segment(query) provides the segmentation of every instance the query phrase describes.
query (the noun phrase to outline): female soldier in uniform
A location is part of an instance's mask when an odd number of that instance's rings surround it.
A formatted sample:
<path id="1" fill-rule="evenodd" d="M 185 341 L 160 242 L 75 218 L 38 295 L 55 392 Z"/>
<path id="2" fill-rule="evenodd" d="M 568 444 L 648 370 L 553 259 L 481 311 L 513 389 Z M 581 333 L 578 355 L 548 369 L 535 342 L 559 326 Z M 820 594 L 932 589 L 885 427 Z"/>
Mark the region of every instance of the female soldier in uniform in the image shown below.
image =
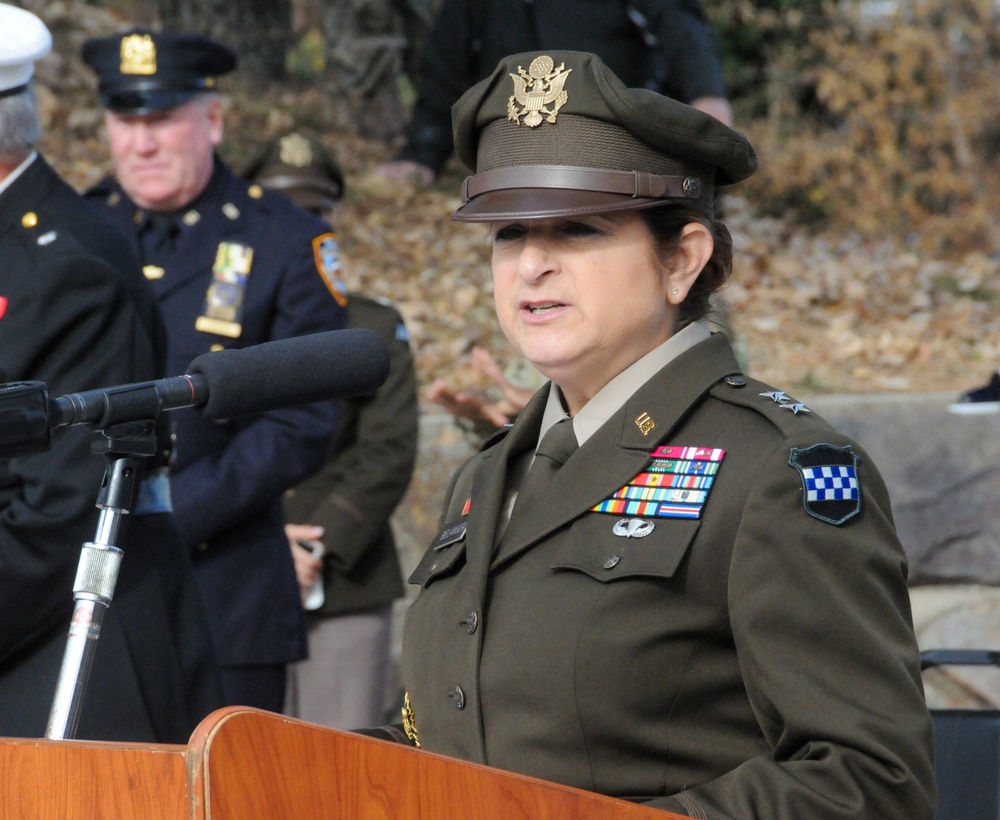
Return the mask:
<path id="1" fill-rule="evenodd" d="M 705 114 L 651 91 L 625 88 L 594 55 L 572 52 L 515 54 L 464 95 L 454 108 L 456 146 L 463 161 L 476 171 L 465 183 L 457 220 L 489 223 L 497 317 L 510 342 L 552 381 L 535 395 L 510 430 L 495 436 L 455 477 L 438 536 L 409 580 L 422 588 L 408 615 L 403 651 L 406 734 L 422 748 L 702 818 L 930 818 L 935 804 L 931 734 L 908 603 L 905 556 L 894 532 L 886 489 L 868 454 L 787 394 L 743 375 L 728 341 L 705 323 L 709 297 L 729 276 L 732 252 L 728 230 L 713 218 L 713 187 L 742 180 L 755 170 L 756 156 L 744 137 Z"/>

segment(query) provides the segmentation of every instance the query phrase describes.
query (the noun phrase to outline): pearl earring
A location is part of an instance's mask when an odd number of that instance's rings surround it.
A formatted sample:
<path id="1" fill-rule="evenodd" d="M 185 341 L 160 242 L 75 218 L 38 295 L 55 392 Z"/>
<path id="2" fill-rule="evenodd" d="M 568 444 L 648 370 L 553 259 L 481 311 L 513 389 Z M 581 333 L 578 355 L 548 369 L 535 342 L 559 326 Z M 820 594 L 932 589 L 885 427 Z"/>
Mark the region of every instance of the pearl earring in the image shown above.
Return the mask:
<path id="1" fill-rule="evenodd" d="M 675 296 L 678 295 L 679 291 L 679 289 L 678 288 L 674 288 L 671 290 L 671 294 Z"/>

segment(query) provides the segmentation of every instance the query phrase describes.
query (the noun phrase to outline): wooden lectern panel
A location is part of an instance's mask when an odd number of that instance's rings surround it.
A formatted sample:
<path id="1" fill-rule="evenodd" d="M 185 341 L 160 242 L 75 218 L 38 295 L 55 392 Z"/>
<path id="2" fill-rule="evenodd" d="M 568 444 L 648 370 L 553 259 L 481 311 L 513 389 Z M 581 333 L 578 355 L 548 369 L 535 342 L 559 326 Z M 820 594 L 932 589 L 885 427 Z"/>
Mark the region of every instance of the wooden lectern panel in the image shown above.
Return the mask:
<path id="1" fill-rule="evenodd" d="M 10 820 L 188 820 L 190 814 L 186 767 L 186 747 L 180 745 L 108 743 L 30 739 L 3 739 L 0 743 L 0 818 Z"/>
<path id="2" fill-rule="evenodd" d="M 577 817 L 592 820 L 680 820 L 681 816 L 561 785 L 458 760 L 397 744 L 313 725 L 263 711 L 237 707 L 221 710 L 200 726 L 188 747 L 196 815 L 217 820 L 242 820 L 253 817 L 286 818 L 323 818 L 327 820 L 497 820 L 566 820 Z"/>
<path id="3" fill-rule="evenodd" d="M 255 709 L 232 707 L 214 712 L 199 725 L 188 746 L 0 738 L 0 820 L 351 820 L 576 820 L 683 820 L 682 816 L 356 734 L 334 730 Z"/>

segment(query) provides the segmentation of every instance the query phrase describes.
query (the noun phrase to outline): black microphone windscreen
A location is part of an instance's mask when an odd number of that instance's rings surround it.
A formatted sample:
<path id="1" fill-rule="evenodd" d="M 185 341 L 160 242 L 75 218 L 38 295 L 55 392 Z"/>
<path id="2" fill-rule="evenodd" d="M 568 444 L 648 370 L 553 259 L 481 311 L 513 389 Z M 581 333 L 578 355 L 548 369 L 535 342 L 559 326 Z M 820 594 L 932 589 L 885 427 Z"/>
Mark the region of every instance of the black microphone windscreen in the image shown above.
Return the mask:
<path id="1" fill-rule="evenodd" d="M 371 394 L 386 381 L 389 369 L 389 352 L 384 340 L 376 332 L 365 329 L 346 329 L 278 340 L 244 348 L 218 351 L 197 356 L 189 365 L 188 373 L 202 373 L 208 382 L 208 400 L 200 410 L 207 418 L 224 419 L 263 412 L 299 404 Z"/>

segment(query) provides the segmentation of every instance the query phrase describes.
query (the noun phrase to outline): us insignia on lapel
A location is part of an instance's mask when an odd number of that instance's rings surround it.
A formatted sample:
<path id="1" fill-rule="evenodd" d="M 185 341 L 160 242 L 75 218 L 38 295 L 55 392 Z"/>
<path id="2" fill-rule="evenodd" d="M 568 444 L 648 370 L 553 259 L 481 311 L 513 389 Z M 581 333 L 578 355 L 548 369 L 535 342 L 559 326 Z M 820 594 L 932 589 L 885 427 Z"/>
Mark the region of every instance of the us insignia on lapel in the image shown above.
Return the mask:
<path id="1" fill-rule="evenodd" d="M 593 507 L 590 511 L 610 514 L 670 518 L 699 518 L 725 453 L 723 449 L 674 446 L 660 446 L 649 453 L 650 458 L 643 470 L 610 497 Z"/>
<path id="2" fill-rule="evenodd" d="M 850 445 L 840 447 L 828 444 L 818 444 L 804 449 L 792 448 L 788 462 L 799 472 L 803 485 L 803 502 L 806 512 L 811 516 L 834 525 L 841 525 L 861 511 L 861 496 L 857 468 L 860 461 Z"/>

